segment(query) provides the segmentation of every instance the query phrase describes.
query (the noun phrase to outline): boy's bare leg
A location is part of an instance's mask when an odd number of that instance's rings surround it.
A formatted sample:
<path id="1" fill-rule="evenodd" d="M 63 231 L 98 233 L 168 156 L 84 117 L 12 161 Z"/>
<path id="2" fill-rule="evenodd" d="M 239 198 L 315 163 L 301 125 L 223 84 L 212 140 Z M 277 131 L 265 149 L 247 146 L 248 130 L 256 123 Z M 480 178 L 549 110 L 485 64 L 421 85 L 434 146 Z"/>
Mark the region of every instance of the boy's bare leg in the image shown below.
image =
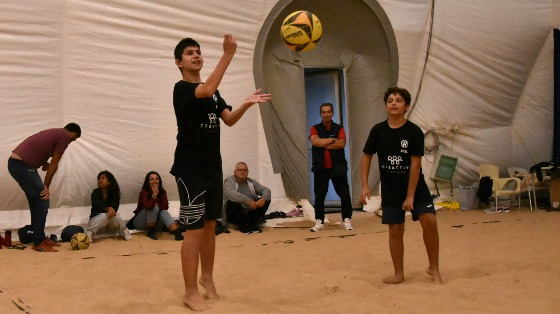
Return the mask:
<path id="1" fill-rule="evenodd" d="M 426 272 L 432 277 L 435 282 L 442 284 L 443 282 L 439 269 L 439 236 L 436 217 L 435 214 L 428 213 L 418 216 L 423 229 L 423 237 L 427 252 L 429 261 L 429 266 Z"/>
<path id="2" fill-rule="evenodd" d="M 183 274 L 185 285 L 185 293 L 183 301 L 192 311 L 205 311 L 210 309 L 200 294 L 198 288 L 197 280 L 198 264 L 204 229 L 197 229 L 195 230 L 187 230 L 185 233 L 181 248 L 181 258 Z"/>
<path id="3" fill-rule="evenodd" d="M 203 229 L 202 242 L 200 250 L 201 268 L 201 276 L 199 282 L 205 289 L 208 299 L 219 299 L 219 295 L 217 293 L 213 279 L 213 271 L 215 252 L 215 238 L 216 240 L 215 232 L 216 220 L 207 220 Z"/>
<path id="4" fill-rule="evenodd" d="M 391 256 L 393 263 L 395 274 L 392 276 L 387 277 L 383 279 L 383 282 L 389 284 L 396 284 L 404 281 L 403 261 L 404 257 L 404 243 L 403 239 L 404 231 L 404 224 L 389 224 L 389 244 Z"/>

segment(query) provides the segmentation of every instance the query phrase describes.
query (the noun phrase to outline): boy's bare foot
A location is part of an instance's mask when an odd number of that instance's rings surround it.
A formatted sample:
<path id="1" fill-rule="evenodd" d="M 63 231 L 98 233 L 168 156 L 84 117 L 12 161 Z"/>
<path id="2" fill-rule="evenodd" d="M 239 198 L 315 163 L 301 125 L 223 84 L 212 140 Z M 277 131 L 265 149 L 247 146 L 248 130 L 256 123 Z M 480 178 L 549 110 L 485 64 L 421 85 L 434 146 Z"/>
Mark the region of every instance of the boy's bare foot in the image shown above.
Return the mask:
<path id="1" fill-rule="evenodd" d="M 205 279 L 201 277 L 199 280 L 199 284 L 205 288 L 207 296 L 210 299 L 219 299 L 219 295 L 217 293 L 214 283 L 212 279 Z"/>
<path id="2" fill-rule="evenodd" d="M 185 294 L 183 298 L 183 301 L 185 305 L 189 307 L 192 311 L 195 311 L 200 312 L 210 310 L 210 306 L 207 305 L 204 301 L 202 297 L 197 293 L 198 294 L 189 295 Z"/>
<path id="3" fill-rule="evenodd" d="M 402 274 L 395 274 L 395 275 L 387 277 L 383 279 L 383 282 L 387 284 L 397 284 L 403 282 L 404 282 L 404 275 Z"/>
<path id="4" fill-rule="evenodd" d="M 432 280 L 439 284 L 443 284 L 444 283 L 439 272 L 439 269 L 435 268 L 436 269 L 432 269 L 429 267 L 426 271 L 431 277 L 432 275 Z"/>

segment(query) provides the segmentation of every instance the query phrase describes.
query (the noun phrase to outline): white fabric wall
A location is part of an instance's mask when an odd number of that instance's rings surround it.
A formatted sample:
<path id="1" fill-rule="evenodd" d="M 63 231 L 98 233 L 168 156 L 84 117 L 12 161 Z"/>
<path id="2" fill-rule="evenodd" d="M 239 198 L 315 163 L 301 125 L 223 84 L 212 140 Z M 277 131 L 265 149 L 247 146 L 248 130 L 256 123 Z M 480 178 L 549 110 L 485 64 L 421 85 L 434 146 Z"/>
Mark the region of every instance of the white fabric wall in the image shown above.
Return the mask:
<path id="1" fill-rule="evenodd" d="M 12 149 L 27 136 L 46 128 L 61 127 L 72 121 L 82 126 L 82 138 L 70 145 L 53 180 L 49 225 L 63 225 L 71 221 L 88 221 L 91 191 L 96 185 L 96 173 L 106 169 L 114 173 L 121 187 L 123 207 L 129 212 L 132 208 L 146 172 L 153 170 L 160 172 L 174 205 L 178 199 L 173 179 L 169 174 L 175 146 L 176 125 L 172 105 L 172 85 L 181 78 L 173 59 L 173 47 L 182 37 L 193 37 L 201 43 L 206 62 L 202 77 L 207 77 L 221 55 L 222 33 L 233 33 L 238 41 L 237 53 L 219 89 L 229 104 L 236 107 L 255 89 L 252 66 L 254 45 L 261 26 L 277 0 L 261 0 L 153 1 L 5 0 L 0 2 L 0 107 L 2 111 L 0 153 L 5 159 L 0 171 L 0 229 L 16 228 L 28 222 L 27 203 L 23 194 L 9 174 L 5 165 Z M 439 0 L 435 2 L 435 18 L 431 49 L 419 99 L 410 117 L 426 131 L 434 127 L 460 128 L 453 141 L 443 139 L 460 158 L 456 176 L 458 183 L 469 183 L 477 180 L 476 165 L 485 162 L 500 164 L 503 173 L 510 164 L 527 167 L 537 162 L 550 159 L 552 143 L 553 47 L 551 32 L 558 23 L 558 0 L 482 1 Z M 415 96 L 420 80 L 427 43 L 431 0 L 380 0 L 395 30 L 399 53 L 399 85 L 408 88 Z M 258 109 L 255 105 L 235 127 L 222 129 L 222 153 L 225 176 L 232 173 L 234 163 L 243 160 L 249 164 L 251 176 L 272 188 L 274 197 L 283 198 L 284 192 L 278 174 L 273 174 Z M 431 165 L 425 158 L 424 172 L 429 173 Z"/>

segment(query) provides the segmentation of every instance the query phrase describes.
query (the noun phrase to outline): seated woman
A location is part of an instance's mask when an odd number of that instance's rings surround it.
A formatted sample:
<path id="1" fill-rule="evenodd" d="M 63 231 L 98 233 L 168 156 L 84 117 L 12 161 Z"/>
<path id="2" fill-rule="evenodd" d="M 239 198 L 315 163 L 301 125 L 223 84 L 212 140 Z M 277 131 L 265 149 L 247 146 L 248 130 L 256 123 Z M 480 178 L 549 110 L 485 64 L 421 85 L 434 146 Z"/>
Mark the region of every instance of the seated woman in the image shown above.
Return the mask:
<path id="1" fill-rule="evenodd" d="M 86 233 L 92 242 L 96 233 L 114 233 L 118 232 L 125 240 L 130 240 L 131 236 L 121 216 L 117 213 L 120 201 L 120 188 L 113 174 L 106 170 L 100 172 L 97 177 L 98 187 L 92 191 L 91 198 L 92 205 L 90 218 Z"/>
<path id="2" fill-rule="evenodd" d="M 146 175 L 142 189 L 139 195 L 137 207 L 134 211 L 135 215 L 127 225 L 135 229 L 144 230 L 148 230 L 147 236 L 154 240 L 157 240 L 156 230 L 161 231 L 164 225 L 175 237 L 175 241 L 183 240 L 183 236 L 180 229 L 177 224 L 168 211 L 169 205 L 165 189 L 163 187 L 160 175 L 156 171 L 151 171 Z"/>

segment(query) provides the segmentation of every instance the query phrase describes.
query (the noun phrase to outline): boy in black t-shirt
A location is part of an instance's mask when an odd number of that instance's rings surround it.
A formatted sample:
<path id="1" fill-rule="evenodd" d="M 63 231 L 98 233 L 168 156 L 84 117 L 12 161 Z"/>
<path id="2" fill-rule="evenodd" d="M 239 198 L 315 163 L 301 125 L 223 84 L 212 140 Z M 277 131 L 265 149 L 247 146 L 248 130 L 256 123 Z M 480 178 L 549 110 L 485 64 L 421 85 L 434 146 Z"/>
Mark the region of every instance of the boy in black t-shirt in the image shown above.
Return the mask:
<path id="1" fill-rule="evenodd" d="M 198 283 L 204 287 L 208 298 L 219 299 L 213 280 L 213 270 L 215 250 L 215 232 L 216 218 L 221 217 L 223 194 L 222 164 L 220 152 L 220 117 L 227 126 L 233 126 L 254 103 L 265 103 L 271 99 L 271 94 L 262 94 L 259 88 L 234 112 L 221 97 L 217 89 L 236 51 L 237 43 L 232 35 L 225 34 L 223 44 L 223 54 L 215 68 L 205 82 L 201 81 L 200 71 L 204 65 L 199 43 L 189 37 L 178 42 L 174 52 L 175 62 L 182 74 L 182 80 L 176 83 L 173 94 L 173 104 L 178 125 L 177 144 L 171 173 L 176 178 L 181 205 L 179 219 L 187 229 L 184 238 L 181 249 L 181 257 L 185 289 L 184 303 L 194 311 L 204 311 L 210 309 L 198 291 Z M 197 283 L 199 258 L 201 262 L 201 277 Z"/>
<path id="2" fill-rule="evenodd" d="M 443 283 L 439 270 L 439 239 L 436 216 L 430 193 L 421 171 L 421 159 L 424 153 L 423 131 L 416 125 L 405 118 L 405 114 L 410 106 L 411 96 L 407 90 L 396 87 L 391 87 L 385 93 L 384 99 L 389 119 L 375 125 L 371 130 L 364 148 L 361 163 L 362 195 L 362 203 L 366 204 L 370 194 L 368 178 L 373 154 L 378 154 L 381 187 L 382 207 L 383 211 L 382 224 L 389 224 L 389 245 L 394 268 L 396 274 L 383 279 L 383 283 L 394 284 L 404 282 L 404 271 L 403 267 L 404 245 L 403 241 L 405 212 L 411 211 L 413 220 L 419 220 L 423 229 L 423 237 L 428 255 L 429 265 L 427 272 L 437 283 Z"/>

